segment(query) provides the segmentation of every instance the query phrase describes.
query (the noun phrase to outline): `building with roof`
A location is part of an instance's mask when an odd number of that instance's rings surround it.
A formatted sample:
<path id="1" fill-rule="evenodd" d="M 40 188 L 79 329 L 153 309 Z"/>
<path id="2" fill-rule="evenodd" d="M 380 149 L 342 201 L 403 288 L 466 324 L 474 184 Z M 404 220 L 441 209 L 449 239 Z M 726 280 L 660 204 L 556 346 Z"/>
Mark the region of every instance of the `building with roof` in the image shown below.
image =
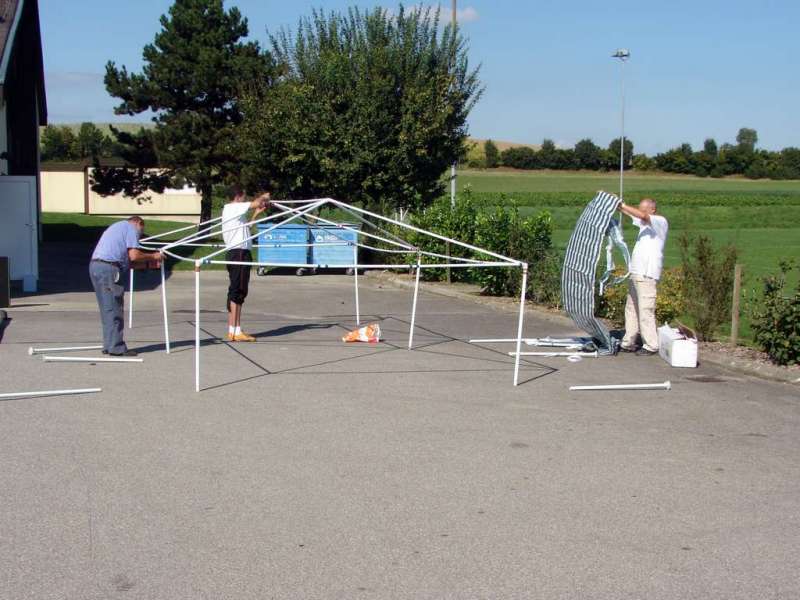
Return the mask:
<path id="1" fill-rule="evenodd" d="M 25 291 L 35 291 L 38 279 L 38 246 L 40 231 L 39 126 L 47 124 L 47 114 L 43 59 L 38 4 L 36 0 L 0 0 L 0 212 L 0 256 L 8 256 L 11 279 L 21 279 Z"/>

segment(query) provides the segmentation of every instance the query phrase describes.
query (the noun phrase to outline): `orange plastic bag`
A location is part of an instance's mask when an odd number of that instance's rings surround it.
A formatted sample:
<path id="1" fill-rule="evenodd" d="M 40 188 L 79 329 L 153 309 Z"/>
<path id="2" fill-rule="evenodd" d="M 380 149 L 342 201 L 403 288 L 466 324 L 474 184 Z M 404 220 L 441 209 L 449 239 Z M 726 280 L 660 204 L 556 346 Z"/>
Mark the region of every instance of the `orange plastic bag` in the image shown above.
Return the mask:
<path id="1" fill-rule="evenodd" d="M 379 324 L 373 323 L 352 331 L 342 337 L 342 342 L 363 342 L 376 343 L 380 341 L 381 333 Z"/>

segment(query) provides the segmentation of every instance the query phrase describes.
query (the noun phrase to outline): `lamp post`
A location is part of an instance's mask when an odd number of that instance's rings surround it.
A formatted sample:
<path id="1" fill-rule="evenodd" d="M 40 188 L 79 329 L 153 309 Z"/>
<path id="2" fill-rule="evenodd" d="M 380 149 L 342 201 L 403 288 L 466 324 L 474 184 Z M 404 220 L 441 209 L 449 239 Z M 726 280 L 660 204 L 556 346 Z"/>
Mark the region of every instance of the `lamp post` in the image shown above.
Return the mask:
<path id="1" fill-rule="evenodd" d="M 456 182 L 456 162 L 453 162 L 451 168 L 450 194 L 451 200 L 451 208 L 455 210 Z M 451 21 L 454 32 L 454 36 L 457 22 L 457 0 L 452 0 L 452 4 Z M 448 281 L 449 279 L 449 268 L 448 270 Z"/>
<path id="2" fill-rule="evenodd" d="M 625 98 L 624 75 L 624 64 L 630 58 L 630 53 L 628 49 L 618 49 L 615 53 L 610 56 L 620 60 L 621 70 L 620 68 L 621 86 L 621 126 L 620 149 L 620 200 L 624 200 L 624 152 L 625 130 Z"/>

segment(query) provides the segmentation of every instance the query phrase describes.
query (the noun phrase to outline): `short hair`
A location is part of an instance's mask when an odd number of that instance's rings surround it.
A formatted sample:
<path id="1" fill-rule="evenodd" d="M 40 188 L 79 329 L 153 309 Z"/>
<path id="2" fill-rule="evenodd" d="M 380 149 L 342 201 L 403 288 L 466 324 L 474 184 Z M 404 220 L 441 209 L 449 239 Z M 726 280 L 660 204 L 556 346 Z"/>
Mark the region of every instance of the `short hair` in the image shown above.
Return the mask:
<path id="1" fill-rule="evenodd" d="M 230 199 L 234 199 L 244 193 L 242 186 L 239 184 L 232 184 L 228 186 L 226 192 L 226 196 Z"/>
<path id="2" fill-rule="evenodd" d="M 136 215 L 135 215 L 128 218 L 127 221 L 137 224 L 142 224 L 143 226 L 144 222 L 143 220 L 140 216 Z"/>
<path id="3" fill-rule="evenodd" d="M 657 210 L 657 203 L 655 199 L 648 197 L 642 198 L 642 202 L 644 202 L 648 203 L 652 205 L 654 211 Z"/>

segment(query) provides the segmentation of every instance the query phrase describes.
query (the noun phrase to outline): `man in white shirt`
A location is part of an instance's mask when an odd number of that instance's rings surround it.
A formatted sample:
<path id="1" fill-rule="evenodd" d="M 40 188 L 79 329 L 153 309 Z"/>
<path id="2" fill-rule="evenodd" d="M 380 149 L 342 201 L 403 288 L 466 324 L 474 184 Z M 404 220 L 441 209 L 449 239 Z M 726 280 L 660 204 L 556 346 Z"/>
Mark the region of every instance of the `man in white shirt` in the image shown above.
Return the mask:
<path id="1" fill-rule="evenodd" d="M 227 342 L 255 342 L 255 337 L 243 332 L 240 325 L 242 306 L 248 293 L 252 258 L 252 243 L 249 223 L 269 207 L 270 193 L 260 194 L 256 199 L 249 201 L 240 186 L 234 185 L 229 188 L 228 194 L 229 202 L 223 206 L 221 226 L 224 242 L 227 249 L 225 260 L 235 264 L 228 264 L 229 284 L 226 306 L 229 312 Z M 248 218 L 248 213 L 252 208 L 254 212 Z"/>
<path id="2" fill-rule="evenodd" d="M 641 357 L 658 353 L 658 341 L 655 312 L 656 305 L 657 283 L 660 278 L 663 262 L 663 251 L 668 233 L 668 221 L 662 216 L 656 214 L 656 201 L 650 198 L 645 198 L 639 204 L 638 209 L 620 202 L 620 211 L 630 216 L 640 230 L 631 257 L 629 287 L 625 310 L 625 334 L 621 346 L 622 351 L 635 353 Z M 639 348 L 638 341 L 640 336 L 642 343 Z"/>

